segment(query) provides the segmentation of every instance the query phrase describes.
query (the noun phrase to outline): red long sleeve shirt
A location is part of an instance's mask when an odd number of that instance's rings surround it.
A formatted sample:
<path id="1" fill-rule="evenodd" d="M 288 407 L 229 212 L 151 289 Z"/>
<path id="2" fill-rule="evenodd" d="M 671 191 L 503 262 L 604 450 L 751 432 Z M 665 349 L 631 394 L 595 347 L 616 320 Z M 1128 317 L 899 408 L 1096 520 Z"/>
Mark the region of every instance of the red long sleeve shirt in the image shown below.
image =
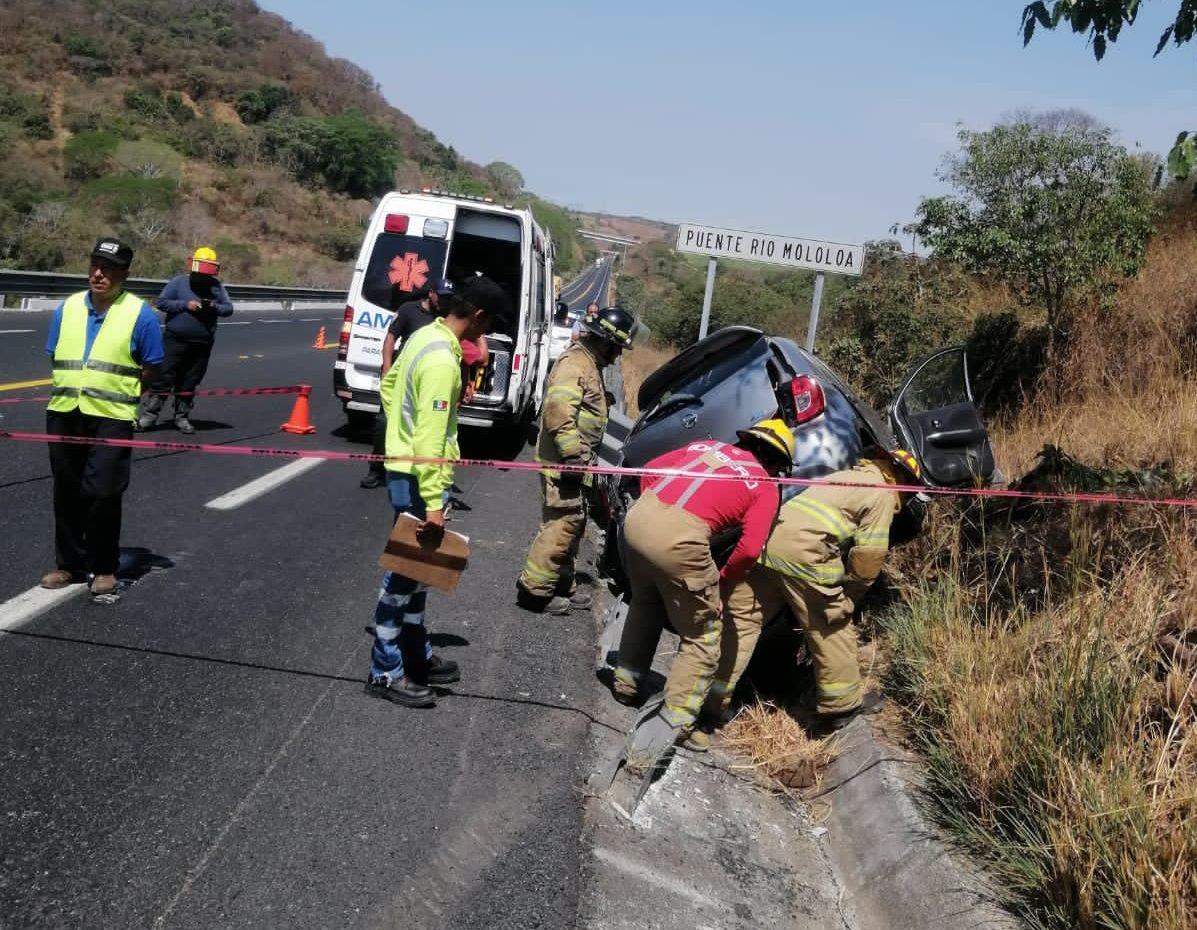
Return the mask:
<path id="1" fill-rule="evenodd" d="M 651 489 L 663 503 L 677 505 L 706 522 L 714 534 L 736 525 L 741 525 L 741 534 L 738 542 L 721 572 L 721 580 L 729 584 L 739 580 L 757 560 L 767 540 L 780 503 L 778 485 L 768 480 L 768 474 L 752 454 L 736 446 L 710 440 L 696 442 L 651 460 L 643 467 L 651 469 L 680 469 L 701 474 L 722 474 L 743 476 L 743 481 L 682 476 L 644 476 L 641 480 L 642 492 Z"/>

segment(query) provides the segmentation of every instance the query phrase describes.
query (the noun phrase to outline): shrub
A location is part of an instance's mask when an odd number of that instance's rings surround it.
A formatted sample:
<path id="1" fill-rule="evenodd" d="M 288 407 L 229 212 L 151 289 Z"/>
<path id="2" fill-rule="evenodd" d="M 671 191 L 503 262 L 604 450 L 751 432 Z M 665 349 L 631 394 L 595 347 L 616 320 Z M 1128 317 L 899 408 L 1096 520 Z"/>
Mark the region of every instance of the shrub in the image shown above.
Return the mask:
<path id="1" fill-rule="evenodd" d="M 363 234 L 362 229 L 356 226 L 348 225 L 341 225 L 327 229 L 321 233 L 319 242 L 321 252 L 339 261 L 346 261 L 354 259 L 357 255 L 361 245 Z"/>
<path id="2" fill-rule="evenodd" d="M 285 86 L 264 84 L 254 89 L 245 91 L 236 97 L 235 108 L 242 121 L 247 124 L 257 124 L 262 123 L 275 116 L 299 111 L 300 99 Z"/>
<path id="3" fill-rule="evenodd" d="M 190 122 L 176 131 L 174 137 L 179 149 L 188 156 L 225 166 L 232 166 L 241 162 L 245 153 L 247 140 L 243 133 L 231 126 L 208 119 L 198 119 Z"/>
<path id="4" fill-rule="evenodd" d="M 102 131 L 76 135 L 68 141 L 64 147 L 64 171 L 68 177 L 78 180 L 85 180 L 98 177 L 106 172 L 119 143 L 118 138 L 110 132 Z"/>
<path id="5" fill-rule="evenodd" d="M 175 206 L 178 194 L 178 184 L 171 178 L 148 178 L 125 175 L 110 175 L 93 180 L 87 187 L 87 193 L 103 199 L 109 204 L 110 214 L 116 217 L 146 209 L 169 210 Z"/>
<path id="6" fill-rule="evenodd" d="M 239 283 L 250 283 L 256 280 L 258 267 L 261 263 L 261 256 L 256 245 L 227 240 L 218 240 L 213 247 L 217 252 L 221 262 L 222 277 L 226 280 Z"/>
<path id="7" fill-rule="evenodd" d="M 33 139 L 47 140 L 54 137 L 54 132 L 48 111 L 43 109 L 29 114 L 22 120 L 22 127 L 26 136 Z"/>

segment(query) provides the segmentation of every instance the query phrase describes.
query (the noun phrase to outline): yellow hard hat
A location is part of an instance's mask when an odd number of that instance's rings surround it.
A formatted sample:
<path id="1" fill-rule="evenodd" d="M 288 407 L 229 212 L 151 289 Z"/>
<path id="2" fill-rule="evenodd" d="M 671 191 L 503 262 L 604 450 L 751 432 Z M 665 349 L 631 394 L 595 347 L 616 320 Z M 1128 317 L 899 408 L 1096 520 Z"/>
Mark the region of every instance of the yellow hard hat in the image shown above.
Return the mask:
<path id="1" fill-rule="evenodd" d="M 737 431 L 738 436 L 742 441 L 751 437 L 764 442 L 785 456 L 787 461 L 793 462 L 795 450 L 795 442 L 792 431 L 788 425 L 781 419 L 767 419 L 758 422 L 747 430 Z"/>
<path id="2" fill-rule="evenodd" d="M 219 261 L 216 253 L 212 248 L 205 246 L 197 248 L 191 256 L 190 267 L 192 272 L 214 275 L 219 271 Z"/>

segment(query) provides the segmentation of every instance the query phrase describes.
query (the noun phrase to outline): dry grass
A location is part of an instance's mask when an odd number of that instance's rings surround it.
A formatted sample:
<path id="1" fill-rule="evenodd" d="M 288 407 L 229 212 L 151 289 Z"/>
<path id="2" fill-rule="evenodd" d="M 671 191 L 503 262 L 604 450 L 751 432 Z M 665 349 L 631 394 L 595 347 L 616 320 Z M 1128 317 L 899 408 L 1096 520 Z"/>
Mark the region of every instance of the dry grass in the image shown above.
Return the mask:
<path id="1" fill-rule="evenodd" d="M 639 413 L 636 399 L 640 386 L 644 379 L 676 354 L 675 350 L 651 346 L 638 346 L 622 356 L 621 365 L 627 409 L 628 415 L 635 417 Z"/>
<path id="2" fill-rule="evenodd" d="M 782 788 L 799 789 L 817 786 L 825 769 L 836 756 L 836 748 L 834 738 L 815 739 L 784 709 L 768 703 L 745 706 L 722 731 L 722 742 L 725 747 L 748 761 L 733 765 L 732 770 L 753 772 L 764 779 L 772 779 Z"/>

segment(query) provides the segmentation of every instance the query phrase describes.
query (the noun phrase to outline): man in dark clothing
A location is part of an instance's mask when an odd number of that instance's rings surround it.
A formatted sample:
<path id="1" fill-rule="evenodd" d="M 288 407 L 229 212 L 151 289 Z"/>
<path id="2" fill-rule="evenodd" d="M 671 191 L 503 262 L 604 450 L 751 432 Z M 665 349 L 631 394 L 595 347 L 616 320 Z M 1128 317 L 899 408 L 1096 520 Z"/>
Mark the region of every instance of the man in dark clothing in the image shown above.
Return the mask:
<path id="1" fill-rule="evenodd" d="M 438 317 L 439 297 L 454 295 L 453 283 L 445 279 L 437 279 L 423 298 L 407 301 L 399 306 L 387 330 L 382 349 L 382 361 L 380 377 L 385 376 L 390 369 L 402 345 L 412 334 Z M 360 487 L 371 490 L 386 485 L 386 469 L 381 461 L 370 462 L 367 475 L 360 481 Z M 373 438 L 373 455 L 385 455 L 386 419 L 385 414 L 381 409 L 376 417 Z"/>
<path id="2" fill-rule="evenodd" d="M 194 404 L 194 393 L 205 375 L 213 345 L 218 318 L 232 316 L 233 307 L 227 292 L 217 277 L 219 264 L 215 250 L 201 246 L 191 257 L 189 274 L 178 274 L 166 284 L 157 302 L 157 309 L 166 314 L 165 359 L 157 378 L 142 398 L 136 429 L 145 430 L 156 424 L 158 415 L 169 393 L 174 395 L 174 422 L 177 429 L 186 434 L 195 433 L 189 417 Z"/>
<path id="3" fill-rule="evenodd" d="M 100 239 L 92 250 L 87 290 L 70 296 L 53 312 L 45 350 L 52 357 L 53 387 L 46 417 L 46 433 L 62 436 L 130 440 L 139 395 L 163 357 L 163 342 L 157 319 L 147 303 L 123 289 L 134 253 L 130 247 L 111 236 Z M 96 596 L 116 593 L 122 496 L 130 480 L 131 449 L 126 447 L 52 442 L 48 445 L 53 481 L 56 568 L 40 580 L 43 588 L 58 589 L 84 582 L 92 574 L 91 590 Z"/>

